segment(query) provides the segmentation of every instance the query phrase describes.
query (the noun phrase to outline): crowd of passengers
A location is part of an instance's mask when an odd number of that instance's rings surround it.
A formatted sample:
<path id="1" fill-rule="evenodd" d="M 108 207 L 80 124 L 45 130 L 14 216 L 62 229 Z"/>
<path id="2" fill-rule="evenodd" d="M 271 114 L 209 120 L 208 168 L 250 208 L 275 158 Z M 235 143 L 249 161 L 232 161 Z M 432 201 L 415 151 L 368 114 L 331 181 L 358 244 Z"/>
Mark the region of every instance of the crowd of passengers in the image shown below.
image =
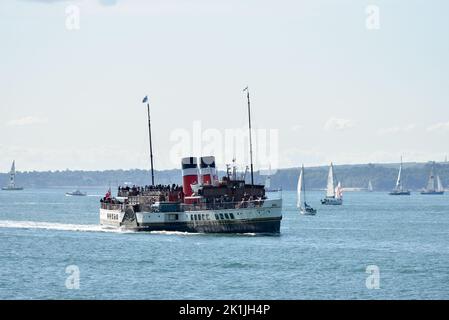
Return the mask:
<path id="1" fill-rule="evenodd" d="M 182 186 L 176 185 L 178 184 L 166 185 L 159 184 L 157 185 L 135 186 L 135 185 L 131 187 L 129 186 L 123 187 L 119 186 L 118 190 L 119 194 L 124 193 L 128 194 L 130 196 L 136 196 L 145 192 L 156 191 L 163 191 L 174 192 L 178 191 L 178 192 L 182 191 Z"/>

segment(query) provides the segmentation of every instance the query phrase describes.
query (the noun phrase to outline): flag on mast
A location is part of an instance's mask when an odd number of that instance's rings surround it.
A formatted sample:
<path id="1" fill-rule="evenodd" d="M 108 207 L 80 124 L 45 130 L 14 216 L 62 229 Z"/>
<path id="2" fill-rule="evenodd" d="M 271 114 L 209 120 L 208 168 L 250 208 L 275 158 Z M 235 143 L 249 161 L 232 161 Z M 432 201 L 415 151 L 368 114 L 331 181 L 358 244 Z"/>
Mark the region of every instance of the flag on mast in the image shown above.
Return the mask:
<path id="1" fill-rule="evenodd" d="M 148 101 L 148 96 L 145 96 L 142 102 L 143 103 L 147 103 Z"/>

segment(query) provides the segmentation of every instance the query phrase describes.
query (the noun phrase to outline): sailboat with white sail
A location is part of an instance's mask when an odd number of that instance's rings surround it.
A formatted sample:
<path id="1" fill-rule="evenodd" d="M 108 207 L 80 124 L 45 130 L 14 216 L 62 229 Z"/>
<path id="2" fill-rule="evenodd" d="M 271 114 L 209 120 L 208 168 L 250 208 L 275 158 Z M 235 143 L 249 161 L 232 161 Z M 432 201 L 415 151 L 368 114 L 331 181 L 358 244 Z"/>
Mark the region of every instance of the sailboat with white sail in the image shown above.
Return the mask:
<path id="1" fill-rule="evenodd" d="M 402 160 L 402 156 L 397 179 L 395 187 L 389 194 L 392 195 L 410 195 L 410 191 L 404 188 L 402 181 L 402 165 L 403 167 Z"/>
<path id="2" fill-rule="evenodd" d="M 371 180 L 369 180 L 368 183 L 367 191 L 369 192 L 373 192 L 374 191 L 373 186 Z"/>
<path id="3" fill-rule="evenodd" d="M 297 206 L 299 209 L 301 214 L 306 215 L 315 215 L 317 210 L 313 208 L 307 204 L 306 199 L 305 185 L 304 176 L 304 166 L 302 165 L 300 173 L 298 180 L 297 191 Z"/>
<path id="4" fill-rule="evenodd" d="M 421 191 L 421 194 L 426 195 L 440 195 L 444 194 L 444 188 L 442 184 L 441 180 L 439 176 L 434 174 L 435 170 L 433 162 L 431 169 L 428 180 L 427 187 Z"/>
<path id="5" fill-rule="evenodd" d="M 341 184 L 339 181 L 337 185 L 335 185 L 335 179 L 333 167 L 333 164 L 331 163 L 329 168 L 327 184 L 326 193 L 326 197 L 320 201 L 324 205 L 342 205 L 343 201 L 342 189 Z"/>
<path id="6" fill-rule="evenodd" d="M 23 188 L 21 187 L 17 187 L 15 183 L 15 177 L 16 173 L 15 166 L 15 161 L 13 161 L 10 172 L 9 173 L 10 178 L 8 186 L 2 187 L 2 190 L 9 191 L 16 191 L 23 190 Z"/>

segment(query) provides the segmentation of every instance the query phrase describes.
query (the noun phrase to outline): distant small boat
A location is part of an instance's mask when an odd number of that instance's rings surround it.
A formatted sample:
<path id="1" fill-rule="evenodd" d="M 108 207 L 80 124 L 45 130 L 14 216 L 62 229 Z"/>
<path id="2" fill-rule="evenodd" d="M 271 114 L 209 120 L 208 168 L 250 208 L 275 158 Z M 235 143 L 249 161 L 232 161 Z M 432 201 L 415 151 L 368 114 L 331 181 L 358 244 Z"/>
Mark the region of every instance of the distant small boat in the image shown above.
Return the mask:
<path id="1" fill-rule="evenodd" d="M 84 193 L 77 189 L 78 190 L 76 190 L 72 192 L 67 192 L 66 195 L 69 196 L 86 196 L 87 194 L 88 193 Z"/>
<path id="2" fill-rule="evenodd" d="M 402 156 L 397 179 L 395 187 L 389 194 L 392 195 L 410 195 L 410 191 L 405 189 L 404 188 L 402 181 Z"/>
<path id="3" fill-rule="evenodd" d="M 434 164 L 432 164 L 431 170 L 429 176 L 427 187 L 421 191 L 421 194 L 426 195 L 440 195 L 444 194 L 444 188 L 442 184 L 441 180 L 439 176 L 434 174 Z"/>
<path id="4" fill-rule="evenodd" d="M 7 191 L 16 191 L 23 190 L 23 187 L 17 187 L 15 184 L 15 177 L 16 173 L 15 168 L 15 161 L 13 161 L 10 172 L 9 171 L 10 179 L 8 186 L 4 187 L 2 187 L 2 190 Z"/>
<path id="5" fill-rule="evenodd" d="M 327 182 L 326 197 L 325 198 L 321 200 L 321 204 L 326 205 L 342 205 L 343 201 L 342 194 L 342 189 L 341 184 L 339 181 L 336 187 L 335 184 L 335 179 L 333 169 L 333 165 L 331 162 L 329 169 L 328 178 Z"/>
<path id="6" fill-rule="evenodd" d="M 305 189 L 304 174 L 304 166 L 302 166 L 298 181 L 297 189 L 298 197 L 297 202 L 297 206 L 299 209 L 301 214 L 306 215 L 315 215 L 317 211 L 313 208 L 307 204 L 306 199 Z"/>
<path id="7" fill-rule="evenodd" d="M 369 180 L 367 190 L 369 192 L 373 192 L 374 191 L 373 186 L 371 180 Z"/>

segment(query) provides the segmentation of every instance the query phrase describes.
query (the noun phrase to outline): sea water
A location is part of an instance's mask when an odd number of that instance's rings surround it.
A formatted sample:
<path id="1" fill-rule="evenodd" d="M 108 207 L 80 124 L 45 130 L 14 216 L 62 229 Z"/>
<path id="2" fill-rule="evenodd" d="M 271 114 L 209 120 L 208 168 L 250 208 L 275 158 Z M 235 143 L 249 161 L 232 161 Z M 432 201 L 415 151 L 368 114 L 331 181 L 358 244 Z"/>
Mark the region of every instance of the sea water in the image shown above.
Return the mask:
<path id="1" fill-rule="evenodd" d="M 301 216 L 296 208 L 296 196 L 294 192 L 283 191 L 283 217 L 280 236 L 205 234 L 194 234 L 170 232 L 138 233 L 104 229 L 99 226 L 99 200 L 106 190 L 102 189 L 86 189 L 88 197 L 69 197 L 64 194 L 72 188 L 56 189 L 28 189 L 14 192 L 0 191 L 0 299 L 449 299 L 449 195 L 437 196 L 424 196 L 414 192 L 411 196 L 390 196 L 383 192 L 345 192 L 343 206 L 325 206 L 318 204 L 323 192 L 307 192 L 308 202 L 318 210 L 317 216 Z"/>

